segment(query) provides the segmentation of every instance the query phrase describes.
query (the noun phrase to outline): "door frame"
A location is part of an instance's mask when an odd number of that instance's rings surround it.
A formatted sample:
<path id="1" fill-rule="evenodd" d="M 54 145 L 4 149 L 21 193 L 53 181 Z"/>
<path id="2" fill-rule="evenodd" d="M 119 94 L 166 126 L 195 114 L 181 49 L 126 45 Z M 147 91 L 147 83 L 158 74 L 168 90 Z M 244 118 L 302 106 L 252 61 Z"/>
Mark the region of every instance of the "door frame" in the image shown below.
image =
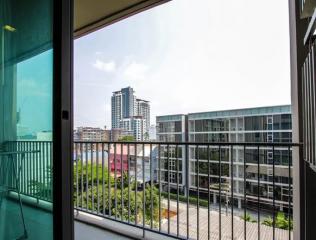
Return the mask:
<path id="1" fill-rule="evenodd" d="M 53 153 L 53 217 L 54 240 L 70 240 L 74 239 L 74 221 L 73 198 L 73 166 L 72 157 L 73 142 L 72 138 L 73 132 L 73 11 L 74 9 L 73 0 L 53 0 L 53 51 L 54 55 L 53 66 Z"/>

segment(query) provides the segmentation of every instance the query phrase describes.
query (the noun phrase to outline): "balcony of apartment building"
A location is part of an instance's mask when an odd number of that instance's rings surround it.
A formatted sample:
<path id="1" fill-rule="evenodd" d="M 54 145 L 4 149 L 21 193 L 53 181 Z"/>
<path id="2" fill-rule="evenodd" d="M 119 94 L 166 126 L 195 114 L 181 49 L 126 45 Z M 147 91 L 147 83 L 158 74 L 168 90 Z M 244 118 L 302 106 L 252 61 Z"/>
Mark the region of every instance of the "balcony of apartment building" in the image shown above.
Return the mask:
<path id="1" fill-rule="evenodd" d="M 291 27 L 296 30 L 290 34 L 300 43 L 293 43 L 292 103 L 293 137 L 277 142 L 273 138 L 283 139 L 271 130 L 269 125 L 273 124 L 273 113 L 262 113 L 266 130 L 253 134 L 247 127 L 247 120 L 239 113 L 233 116 L 230 111 L 226 120 L 224 112 L 216 113 L 221 119 L 210 123 L 208 116 L 214 113 L 199 113 L 187 116 L 181 115 L 166 116 L 156 119 L 159 126 L 158 141 L 72 141 L 72 80 L 72 27 L 64 28 L 72 25 L 72 1 L 61 1 L 53 7 L 62 11 L 60 18 L 53 13 L 56 35 L 53 41 L 57 55 L 52 72 L 60 77 L 53 89 L 54 97 L 53 108 L 54 130 L 42 133 L 38 140 L 16 139 L 15 124 L 19 122 L 20 112 L 14 106 L 16 93 L 11 81 L 8 86 L 4 84 L 5 74 L 2 75 L 1 93 L 9 92 L 12 97 L 2 94 L 3 99 L 0 110 L 1 117 L 0 180 L 0 239 L 54 239 L 106 239 L 285 239 L 313 239 L 312 216 L 314 212 L 313 186 L 315 163 L 314 109 L 315 99 L 312 73 L 314 69 L 314 38 L 304 34 L 309 22 L 295 15 L 301 13 L 303 17 L 310 16 L 315 7 L 312 1 L 294 1 L 290 2 Z M 49 35 L 43 28 L 50 28 L 49 11 L 41 16 L 45 21 L 30 17 L 30 24 L 23 24 L 26 15 L 20 11 L 33 12 L 44 6 L 33 0 L 30 8 L 12 1 L 7 7 L 14 2 L 20 20 L 3 26 L 1 71 L 13 79 L 16 73 L 9 63 L 26 60 L 51 48 L 51 42 L 46 39 Z M 151 0 L 141 1 L 90 2 L 77 0 L 75 4 L 74 37 L 79 38 L 101 28 L 168 1 Z M 5 34 L 23 33 L 26 38 L 19 38 L 19 49 L 14 49 L 13 58 L 5 56 L 6 39 L 11 40 Z M 201 114 L 207 123 L 200 129 Z M 313 21 L 309 26 L 309 33 L 316 28 Z M 304 36 L 308 46 L 302 46 Z M 303 86 L 296 86 L 302 80 Z"/>
<path id="2" fill-rule="evenodd" d="M 292 171 L 291 150 L 299 146 L 291 143 L 245 143 L 155 142 L 88 142 L 80 141 L 74 143 L 74 184 L 74 191 L 75 239 L 99 238 L 122 239 L 140 238 L 153 239 L 171 238 L 190 239 L 229 239 L 233 237 L 237 239 L 258 239 L 258 233 L 261 239 L 293 239 Z M 14 183 L 20 191 L 10 191 L 9 195 L 2 202 L 6 207 L 7 236 L 19 237 L 23 235 L 24 228 L 30 239 L 44 238 L 52 233 L 51 225 L 52 197 L 53 190 L 52 181 L 52 141 L 19 141 L 7 143 L 6 148 L 13 153 L 21 153 L 16 160 L 16 165 L 20 166 L 19 181 L 11 180 L 10 185 L 14 190 Z M 271 153 L 270 160 L 273 164 L 267 164 L 267 152 Z M 282 163 L 272 161 L 273 157 L 284 160 Z M 236 161 L 238 153 L 243 161 Z M 21 210 L 19 203 L 20 198 L 23 204 Z M 2 171 L 7 169 L 2 165 Z"/>

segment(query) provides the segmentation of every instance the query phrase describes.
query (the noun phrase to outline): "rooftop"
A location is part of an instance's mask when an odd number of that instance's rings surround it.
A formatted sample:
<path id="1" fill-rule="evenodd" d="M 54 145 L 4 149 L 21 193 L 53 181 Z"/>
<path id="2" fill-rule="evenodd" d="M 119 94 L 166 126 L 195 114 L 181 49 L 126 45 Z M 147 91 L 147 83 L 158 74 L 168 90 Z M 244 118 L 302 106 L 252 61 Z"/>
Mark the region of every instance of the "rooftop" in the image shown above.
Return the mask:
<path id="1" fill-rule="evenodd" d="M 291 112 L 291 105 L 280 105 L 276 106 L 272 106 L 260 107 L 252 108 L 236 109 L 228 110 L 212 111 L 206 112 L 188 113 L 188 120 L 203 119 L 208 119 L 217 118 L 228 117 L 249 116 L 261 115 L 278 114 L 283 114 L 287 113 L 290 114 Z M 176 115 L 170 115 L 158 116 L 156 117 L 157 121 L 180 121 L 182 116 L 184 116 L 184 114 L 178 114 Z"/>

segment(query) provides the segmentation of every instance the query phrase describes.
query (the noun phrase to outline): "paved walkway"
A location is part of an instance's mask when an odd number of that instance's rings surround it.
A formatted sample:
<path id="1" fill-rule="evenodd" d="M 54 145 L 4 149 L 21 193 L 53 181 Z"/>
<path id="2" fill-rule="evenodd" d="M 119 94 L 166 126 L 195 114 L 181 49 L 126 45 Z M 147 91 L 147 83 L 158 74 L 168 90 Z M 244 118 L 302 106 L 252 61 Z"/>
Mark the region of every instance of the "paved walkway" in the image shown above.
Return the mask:
<path id="1" fill-rule="evenodd" d="M 208 240 L 208 209 L 204 207 L 199 207 L 199 238 L 197 236 L 197 207 L 193 205 L 190 205 L 189 210 L 189 233 L 190 239 L 203 239 Z M 221 240 L 232 239 L 231 223 L 232 219 L 229 213 L 226 217 L 225 208 L 222 208 L 221 221 Z M 219 229 L 219 212 L 213 209 L 210 212 L 210 221 L 209 225 L 210 231 L 209 235 L 211 240 L 219 239 L 220 230 Z M 187 236 L 187 210 L 186 212 L 187 205 L 184 203 L 179 203 L 179 234 L 182 238 Z M 234 232 L 234 240 L 244 240 L 244 221 L 238 216 L 233 216 Z M 258 240 L 258 223 L 254 223 L 246 222 L 246 240 Z M 260 240 L 273 240 L 273 228 L 260 224 Z M 275 240 L 289 240 L 289 231 L 275 228 Z M 177 215 L 170 218 L 170 233 L 177 235 Z M 162 223 L 162 231 L 168 232 L 168 220 L 164 219 Z M 176 212 L 177 206 L 175 201 L 170 201 L 170 210 Z M 163 206 L 167 206 L 167 200 L 163 200 Z M 291 239 L 293 239 L 292 233 L 291 231 Z"/>

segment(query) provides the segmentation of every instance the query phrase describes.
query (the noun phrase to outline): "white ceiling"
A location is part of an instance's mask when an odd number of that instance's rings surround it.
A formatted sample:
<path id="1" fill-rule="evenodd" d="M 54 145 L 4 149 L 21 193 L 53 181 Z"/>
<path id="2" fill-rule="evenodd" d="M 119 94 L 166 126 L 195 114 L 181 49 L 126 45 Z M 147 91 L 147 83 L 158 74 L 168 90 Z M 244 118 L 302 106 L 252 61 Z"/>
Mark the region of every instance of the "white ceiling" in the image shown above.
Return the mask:
<path id="1" fill-rule="evenodd" d="M 168 1 L 170 0 L 74 0 L 74 34 L 75 38 L 80 37 L 104 27 L 115 22 L 140 12 Z"/>

